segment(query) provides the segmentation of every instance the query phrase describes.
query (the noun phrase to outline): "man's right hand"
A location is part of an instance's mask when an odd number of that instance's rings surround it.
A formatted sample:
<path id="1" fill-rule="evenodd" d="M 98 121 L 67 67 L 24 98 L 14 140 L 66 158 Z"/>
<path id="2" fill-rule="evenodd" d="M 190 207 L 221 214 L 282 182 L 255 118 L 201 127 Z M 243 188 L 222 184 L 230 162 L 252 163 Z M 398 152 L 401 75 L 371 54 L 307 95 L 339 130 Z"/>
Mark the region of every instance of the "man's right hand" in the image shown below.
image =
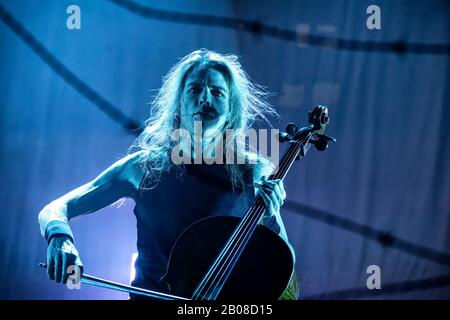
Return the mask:
<path id="1" fill-rule="evenodd" d="M 57 235 L 52 237 L 47 251 L 47 270 L 49 278 L 58 282 L 66 283 L 69 276 L 71 275 L 67 273 L 68 267 L 72 265 L 80 267 L 80 276 L 83 272 L 83 265 L 79 256 L 79 254 L 70 237 L 63 235 L 61 236 Z"/>

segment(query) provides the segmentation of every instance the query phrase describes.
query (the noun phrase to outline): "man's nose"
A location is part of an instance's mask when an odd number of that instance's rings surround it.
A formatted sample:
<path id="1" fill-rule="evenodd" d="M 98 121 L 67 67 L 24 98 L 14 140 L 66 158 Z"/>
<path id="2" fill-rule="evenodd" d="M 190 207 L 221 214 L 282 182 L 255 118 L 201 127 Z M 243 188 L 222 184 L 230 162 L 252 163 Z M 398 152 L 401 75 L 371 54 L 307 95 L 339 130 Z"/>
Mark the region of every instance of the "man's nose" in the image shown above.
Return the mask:
<path id="1" fill-rule="evenodd" d="M 209 88 L 204 88 L 201 94 L 199 103 L 201 108 L 206 106 L 209 107 L 211 106 L 211 95 L 208 89 Z"/>

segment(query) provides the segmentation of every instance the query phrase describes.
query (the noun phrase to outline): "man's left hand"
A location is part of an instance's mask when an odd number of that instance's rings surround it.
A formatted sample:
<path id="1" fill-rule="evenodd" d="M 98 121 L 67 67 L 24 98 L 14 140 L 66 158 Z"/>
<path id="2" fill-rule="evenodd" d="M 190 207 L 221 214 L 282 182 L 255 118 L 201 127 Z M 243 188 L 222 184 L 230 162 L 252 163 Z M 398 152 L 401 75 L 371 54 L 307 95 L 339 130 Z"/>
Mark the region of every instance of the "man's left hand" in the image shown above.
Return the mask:
<path id="1" fill-rule="evenodd" d="M 266 216 L 270 216 L 274 215 L 278 213 L 280 208 L 283 204 L 286 197 L 286 193 L 284 187 L 283 181 L 281 179 L 271 180 L 267 180 L 267 177 L 263 176 L 261 179 L 261 182 L 256 182 L 255 187 L 257 191 L 257 194 L 261 195 L 267 209 Z"/>

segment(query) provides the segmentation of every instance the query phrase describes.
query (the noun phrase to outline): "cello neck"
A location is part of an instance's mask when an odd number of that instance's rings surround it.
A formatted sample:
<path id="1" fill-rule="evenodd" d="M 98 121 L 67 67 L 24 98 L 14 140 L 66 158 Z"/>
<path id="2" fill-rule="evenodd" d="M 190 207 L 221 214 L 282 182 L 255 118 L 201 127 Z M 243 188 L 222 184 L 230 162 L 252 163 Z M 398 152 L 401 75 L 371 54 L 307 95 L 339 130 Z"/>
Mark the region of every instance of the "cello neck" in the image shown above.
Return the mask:
<path id="1" fill-rule="evenodd" d="M 266 210 L 262 197 L 258 195 L 253 205 L 247 211 L 239 225 L 233 232 L 222 250 L 194 292 L 192 299 L 199 300 L 215 300 L 219 294 L 244 249 L 247 245 L 263 215 Z M 268 178 L 269 180 L 280 179 L 284 179 L 296 159 L 305 155 L 309 147 L 308 142 L 312 135 L 310 131 L 305 132 L 305 136 L 291 143 L 289 148 L 282 158 L 279 165 Z"/>

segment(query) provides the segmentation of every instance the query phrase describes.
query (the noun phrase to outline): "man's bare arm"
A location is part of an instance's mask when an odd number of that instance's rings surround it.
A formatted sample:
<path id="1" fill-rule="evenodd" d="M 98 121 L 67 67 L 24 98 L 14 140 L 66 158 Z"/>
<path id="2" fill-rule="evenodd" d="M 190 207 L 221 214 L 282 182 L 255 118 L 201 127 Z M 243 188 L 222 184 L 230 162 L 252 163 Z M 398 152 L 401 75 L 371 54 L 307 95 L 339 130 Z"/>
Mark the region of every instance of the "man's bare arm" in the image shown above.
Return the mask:
<path id="1" fill-rule="evenodd" d="M 144 152 L 138 152 L 123 158 L 112 165 L 93 180 L 79 187 L 57 199 L 44 207 L 39 214 L 39 220 L 41 232 L 49 243 L 47 250 L 47 272 L 50 279 L 59 282 L 66 283 L 69 276 L 68 271 L 68 267 L 73 265 L 78 266 L 81 273 L 83 272 L 83 265 L 78 252 L 73 242 L 73 235 L 68 223 L 71 218 L 84 214 L 91 213 L 112 203 L 122 197 L 132 197 L 138 189 L 143 175 L 142 170 L 140 170 L 139 162 L 145 154 Z"/>
<path id="2" fill-rule="evenodd" d="M 69 220 L 77 216 L 90 213 L 98 210 L 110 204 L 123 197 L 132 197 L 139 185 L 142 174 L 138 167 L 138 163 L 144 155 L 144 151 L 140 151 L 123 158 L 116 162 L 100 174 L 93 180 L 69 192 L 45 206 L 41 211 L 38 218 L 40 226 L 41 234 L 48 239 L 47 228 L 51 222 L 61 222 L 60 226 L 68 223 Z"/>

